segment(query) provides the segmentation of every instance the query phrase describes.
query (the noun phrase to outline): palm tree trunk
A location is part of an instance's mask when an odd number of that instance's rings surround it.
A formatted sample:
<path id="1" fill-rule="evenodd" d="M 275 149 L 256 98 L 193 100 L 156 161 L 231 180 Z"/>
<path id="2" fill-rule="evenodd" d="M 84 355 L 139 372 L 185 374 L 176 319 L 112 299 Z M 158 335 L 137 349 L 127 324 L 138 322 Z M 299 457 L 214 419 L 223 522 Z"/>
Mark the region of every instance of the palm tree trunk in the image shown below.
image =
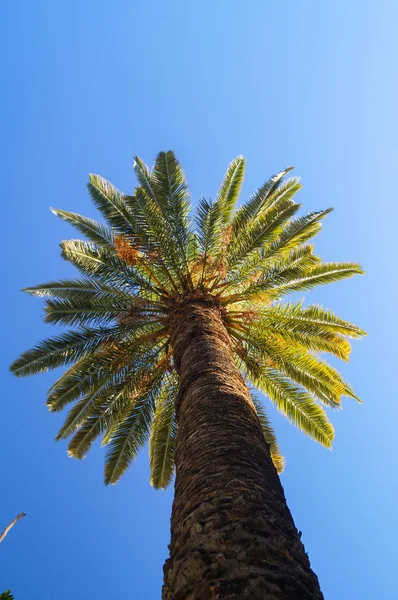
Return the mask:
<path id="1" fill-rule="evenodd" d="M 179 424 L 176 458 L 175 498 L 172 511 L 170 556 L 164 567 L 163 600 L 206 600 L 215 599 L 322 600 L 318 579 L 313 572 L 287 505 L 279 478 L 275 469 L 246 385 L 234 361 L 229 336 L 223 324 L 219 306 L 211 299 L 187 298 L 180 306 L 173 319 L 171 340 L 175 364 L 180 376 L 178 416 Z"/>

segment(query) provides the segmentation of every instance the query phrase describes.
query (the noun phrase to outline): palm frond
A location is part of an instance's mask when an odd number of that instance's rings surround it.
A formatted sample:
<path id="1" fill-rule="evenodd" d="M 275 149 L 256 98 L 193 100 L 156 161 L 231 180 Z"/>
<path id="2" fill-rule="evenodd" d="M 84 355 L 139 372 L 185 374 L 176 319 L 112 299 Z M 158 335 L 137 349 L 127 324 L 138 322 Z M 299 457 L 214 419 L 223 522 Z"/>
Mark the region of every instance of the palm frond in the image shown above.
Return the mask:
<path id="1" fill-rule="evenodd" d="M 278 373 L 271 369 L 264 368 L 260 377 L 250 376 L 253 382 L 275 405 L 279 411 L 283 414 L 297 427 L 314 440 L 328 448 L 331 448 L 334 437 L 334 431 L 333 427 L 329 421 L 325 412 L 309 394 L 301 387 L 293 384 L 289 379 L 282 376 Z"/>
<path id="2" fill-rule="evenodd" d="M 113 321 L 116 321 L 123 313 L 127 312 L 131 303 L 131 297 L 126 296 L 126 298 L 121 297 L 117 298 L 111 295 L 102 294 L 101 297 L 82 297 L 63 299 L 49 299 L 45 301 L 45 322 L 54 324 L 75 325 L 88 325 L 94 322 L 97 324 L 106 325 Z"/>
<path id="3" fill-rule="evenodd" d="M 160 152 L 157 156 L 153 171 L 154 177 L 154 188 L 156 191 L 156 197 L 161 199 L 164 215 L 170 224 L 172 230 L 180 245 L 182 252 L 186 252 L 190 227 L 188 216 L 191 206 L 190 193 L 182 167 L 172 150 L 167 152 Z"/>
<path id="4" fill-rule="evenodd" d="M 132 216 L 127 209 L 123 194 L 119 191 L 109 182 L 100 176 L 94 174 L 90 174 L 87 186 L 90 195 L 95 205 L 102 214 L 108 223 L 110 227 L 125 234 L 135 235 L 134 224 L 132 220 Z"/>
<path id="5" fill-rule="evenodd" d="M 102 386 L 106 384 L 117 385 L 123 382 L 126 373 L 130 372 L 135 374 L 149 370 L 154 361 L 158 362 L 163 346 L 155 328 L 150 329 L 145 322 L 129 326 L 127 339 L 120 341 L 113 340 L 97 350 L 75 362 L 51 387 L 48 392 L 47 405 L 51 412 L 60 411 L 69 403 L 96 390 L 98 386 Z M 151 332 L 151 338 L 144 334 L 149 328 Z"/>
<path id="6" fill-rule="evenodd" d="M 283 226 L 297 211 L 301 206 L 295 203 L 288 197 L 282 197 L 259 215 L 243 230 L 239 234 L 238 238 L 232 238 L 227 251 L 226 260 L 229 268 L 231 268 L 241 261 L 252 252 L 263 247 L 265 243 L 270 243 L 280 232 Z"/>
<path id="7" fill-rule="evenodd" d="M 209 266 L 210 260 L 214 261 L 215 257 L 219 256 L 222 249 L 222 238 L 221 234 L 222 228 L 222 207 L 220 203 L 209 201 L 202 197 L 201 198 L 198 205 L 196 222 L 198 230 L 198 237 L 199 247 L 202 254 L 201 260 L 199 264 L 201 274 L 200 279 L 201 286 L 205 277 L 206 271 Z"/>
<path id="8" fill-rule="evenodd" d="M 287 167 L 286 169 L 273 176 L 260 187 L 244 205 L 239 208 L 234 216 L 232 224 L 234 235 L 234 237 L 238 237 L 239 233 L 248 226 L 251 220 L 263 210 L 267 208 L 275 199 L 274 193 L 277 189 L 284 177 L 294 167 Z M 272 198 L 271 203 L 269 200 L 270 196 Z"/>
<path id="9" fill-rule="evenodd" d="M 68 240 L 61 243 L 62 252 L 61 257 L 75 265 L 84 275 L 94 276 L 98 281 L 104 281 L 113 286 L 118 286 L 121 290 L 132 293 L 138 293 L 145 296 L 148 292 L 161 297 L 162 291 L 153 284 L 149 278 L 120 259 L 113 253 L 104 248 L 97 248 L 87 242 L 83 242 L 79 240 Z"/>
<path id="10" fill-rule="evenodd" d="M 159 393 L 167 365 L 164 363 L 152 376 L 148 377 L 148 381 L 134 400 L 134 402 L 119 419 L 117 423 L 108 430 L 104 439 L 104 443 L 107 448 L 105 463 L 105 485 L 116 483 L 136 456 L 137 452 L 146 442 L 150 433 L 150 428 L 154 413 L 156 398 Z"/>
<path id="11" fill-rule="evenodd" d="M 69 412 L 63 424 L 55 438 L 56 441 L 68 438 L 85 420 L 91 416 L 93 410 L 98 404 L 98 397 L 101 397 L 100 390 L 100 385 L 97 389 L 92 391 L 77 401 Z"/>
<path id="12" fill-rule="evenodd" d="M 294 303 L 280 303 L 267 310 L 266 312 L 285 325 L 291 325 L 298 328 L 305 328 L 314 327 L 318 330 L 324 330 L 329 332 L 341 334 L 345 336 L 357 339 L 367 334 L 362 329 L 340 318 L 330 311 L 318 305 L 311 305 L 304 307 L 302 301 Z"/>
<path id="13" fill-rule="evenodd" d="M 135 391 L 132 385 L 127 382 L 123 382 L 100 393 L 94 398 L 92 403 L 88 406 L 83 419 L 80 420 L 75 428 L 76 431 L 70 441 L 68 447 L 68 456 L 81 460 L 86 456 L 95 440 L 106 431 L 108 427 L 116 425 L 128 406 L 134 403 Z M 58 440 L 62 434 L 65 438 L 73 433 L 73 428 L 67 429 L 67 423 L 64 424 L 65 432 L 61 430 L 58 435 Z"/>
<path id="14" fill-rule="evenodd" d="M 274 311 L 272 305 L 268 310 L 263 310 L 262 314 L 257 313 L 255 308 L 250 309 L 256 317 L 255 322 L 251 322 L 249 328 L 245 322 L 246 315 L 250 315 L 250 311 L 230 311 L 225 318 L 227 326 L 234 328 L 238 327 L 249 336 L 245 339 L 248 341 L 253 337 L 260 338 L 264 344 L 268 334 L 289 346 L 293 346 L 300 350 L 320 352 L 328 352 L 343 360 L 347 361 L 351 350 L 351 346 L 348 340 L 342 335 L 316 325 L 307 325 L 304 323 L 299 323 L 277 318 L 278 311 Z"/>
<path id="15" fill-rule="evenodd" d="M 311 289 L 321 284 L 331 283 L 351 277 L 357 274 L 363 274 L 363 271 L 359 265 L 355 263 L 323 263 L 315 267 L 307 274 L 301 277 L 293 277 L 291 280 L 285 277 L 287 282 L 277 276 L 267 284 L 274 294 L 283 295 L 290 293 Z"/>
<path id="16" fill-rule="evenodd" d="M 98 393 L 95 391 L 95 397 L 77 426 L 78 428 L 68 446 L 68 454 L 79 459 L 84 458 L 93 443 L 102 433 L 107 432 L 103 441 L 103 445 L 108 443 L 113 431 L 117 428 L 121 421 L 139 400 L 145 390 L 149 389 L 148 382 L 163 376 L 164 371 L 159 371 L 157 365 L 163 365 L 165 360 L 159 361 L 159 355 L 162 351 L 159 345 L 150 352 L 142 353 L 140 359 L 130 363 L 129 368 L 123 369 L 107 380 Z M 67 430 L 65 425 L 64 438 L 72 433 L 72 429 Z"/>
<path id="17" fill-rule="evenodd" d="M 151 475 L 150 479 L 151 485 L 157 489 L 164 489 L 170 484 L 174 470 L 174 459 L 177 437 L 177 424 L 175 412 L 175 404 L 178 385 L 178 378 L 174 372 L 168 375 L 163 385 L 156 402 L 156 407 L 149 440 L 149 451 Z"/>
<path id="18" fill-rule="evenodd" d="M 87 278 L 85 279 L 62 280 L 45 283 L 30 287 L 24 288 L 22 290 L 34 296 L 44 297 L 46 296 L 62 298 L 93 297 L 101 296 L 101 294 L 114 295 L 117 299 L 118 295 L 125 299 L 126 293 L 119 288 L 97 280 L 91 280 Z"/>
<path id="19" fill-rule="evenodd" d="M 230 220 L 240 193 L 244 177 L 246 160 L 241 156 L 239 156 L 232 160 L 227 169 L 220 187 L 215 203 L 217 206 L 220 213 L 221 225 L 229 225 Z"/>
<path id="20" fill-rule="evenodd" d="M 15 376 L 25 376 L 48 371 L 62 365 L 68 364 L 93 351 L 108 341 L 112 341 L 118 333 L 118 327 L 100 328 L 83 328 L 76 331 L 68 331 L 52 338 L 43 341 L 33 348 L 23 353 L 17 360 L 12 363 L 10 369 Z"/>
<path id="21" fill-rule="evenodd" d="M 247 286 L 241 293 L 231 295 L 224 298 L 222 303 L 225 305 L 248 300 L 260 302 L 270 302 L 288 294 L 305 290 L 309 290 L 323 284 L 334 282 L 351 277 L 354 275 L 363 273 L 361 267 L 355 263 L 321 263 L 314 266 L 305 261 L 304 264 L 304 270 L 298 265 L 276 268 L 274 272 L 265 273 L 251 285 Z"/>
<path id="22" fill-rule="evenodd" d="M 263 254 L 263 258 L 268 258 L 278 253 L 290 250 L 308 241 L 318 234 L 321 228 L 320 221 L 334 209 L 329 208 L 323 211 L 314 212 L 304 216 L 293 219 L 285 226 L 278 237 L 270 244 L 264 248 Z"/>
<path id="23" fill-rule="evenodd" d="M 283 472 L 285 467 L 285 459 L 281 453 L 275 432 L 272 426 L 267 413 L 263 404 L 256 394 L 251 391 L 251 397 L 257 413 L 265 439 L 269 446 L 272 460 L 276 469 L 279 474 Z"/>
<path id="24" fill-rule="evenodd" d="M 289 344 L 294 345 L 318 352 L 329 352 L 342 359 L 347 361 L 350 353 L 351 347 L 347 338 L 359 338 L 366 333 L 358 327 L 341 319 L 329 311 L 317 305 L 311 305 L 305 308 L 301 301 L 294 303 L 284 303 L 280 302 L 264 309 L 258 313 L 258 317 L 251 328 L 251 334 L 258 332 L 262 335 L 269 333 L 279 336 Z"/>
<path id="25" fill-rule="evenodd" d="M 135 202 L 142 215 L 139 232 L 139 236 L 146 244 L 150 248 L 157 252 L 160 262 L 173 285 L 184 284 L 186 275 L 188 271 L 185 256 L 181 253 L 181 249 L 171 232 L 169 224 L 165 218 L 158 204 L 147 193 L 144 188 L 137 188 L 135 192 Z"/>
<path id="26" fill-rule="evenodd" d="M 277 281 L 286 281 L 302 277 L 313 270 L 317 265 L 321 264 L 321 260 L 313 253 L 313 245 L 302 245 L 294 248 L 284 255 L 268 260 L 263 260 L 260 253 L 255 253 L 253 257 L 247 257 L 240 266 L 231 269 L 232 278 L 221 287 L 222 303 L 225 305 L 245 301 L 254 302 L 258 300 L 266 306 L 273 298 L 272 293 L 263 291 L 272 285 L 271 283 Z"/>
<path id="27" fill-rule="evenodd" d="M 297 349 L 293 346 L 279 343 L 278 337 L 268 341 L 265 352 L 275 368 L 295 382 L 299 384 L 309 391 L 325 405 L 334 408 L 341 408 L 341 396 L 346 395 L 351 396 L 350 388 L 330 365 L 308 352 L 304 351 L 303 347 Z"/>
<path id="28" fill-rule="evenodd" d="M 56 215 L 73 226 L 91 241 L 98 245 L 108 247 L 113 245 L 113 235 L 111 230 L 103 225 L 92 219 L 90 219 L 79 214 L 65 211 L 59 209 L 51 208 L 51 211 Z"/>
<path id="29" fill-rule="evenodd" d="M 263 392 L 276 407 L 283 414 L 297 427 L 310 437 L 327 448 L 331 448 L 334 437 L 334 430 L 323 409 L 307 391 L 276 370 L 264 364 L 245 350 L 238 353 L 238 361 L 244 369 L 248 379 L 259 391 Z"/>

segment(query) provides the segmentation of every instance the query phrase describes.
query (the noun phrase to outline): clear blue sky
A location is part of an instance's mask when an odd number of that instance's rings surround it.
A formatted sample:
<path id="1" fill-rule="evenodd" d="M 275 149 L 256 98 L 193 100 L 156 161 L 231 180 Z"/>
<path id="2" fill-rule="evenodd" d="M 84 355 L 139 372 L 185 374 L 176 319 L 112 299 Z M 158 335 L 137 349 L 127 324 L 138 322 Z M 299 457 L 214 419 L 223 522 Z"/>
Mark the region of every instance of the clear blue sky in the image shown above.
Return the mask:
<path id="1" fill-rule="evenodd" d="M 149 485 L 145 450 L 117 487 L 102 486 L 103 450 L 97 445 L 85 462 L 68 459 L 63 445 L 52 441 L 62 418 L 46 412 L 45 394 L 55 374 L 15 380 L 8 373 L 8 366 L 18 353 L 55 331 L 41 322 L 41 302 L 18 292 L 25 286 L 71 275 L 73 270 L 60 259 L 58 242 L 76 233 L 50 213 L 49 205 L 93 216 L 94 212 L 84 187 L 89 172 L 99 173 L 127 192 L 135 185 L 131 165 L 134 152 L 151 164 L 158 150 L 172 148 L 183 162 L 195 198 L 214 194 L 228 161 L 241 152 L 248 160 L 244 196 L 276 171 L 292 163 L 305 184 L 301 196 L 304 211 L 334 206 L 316 246 L 324 259 L 360 261 L 368 274 L 309 294 L 306 301 L 317 301 L 368 330 L 369 337 L 355 344 L 351 362 L 340 368 L 364 400 L 362 406 L 347 398 L 343 411 L 332 415 L 337 438 L 332 453 L 316 445 L 271 411 L 288 464 L 282 477 L 288 501 L 327 600 L 396 600 L 397 485 L 396 300 L 396 225 L 397 105 L 398 4 L 393 0 L 273 1 L 100 0 L 12 0 L 1 2 L 1 182 L 3 239 L 2 380 L 0 459 L 1 486 L 0 529 L 20 511 L 28 513 L 0 546 L 0 591 L 11 586 L 17 600 L 121 599 L 158 600 L 167 550 L 172 490 L 156 493 Z"/>

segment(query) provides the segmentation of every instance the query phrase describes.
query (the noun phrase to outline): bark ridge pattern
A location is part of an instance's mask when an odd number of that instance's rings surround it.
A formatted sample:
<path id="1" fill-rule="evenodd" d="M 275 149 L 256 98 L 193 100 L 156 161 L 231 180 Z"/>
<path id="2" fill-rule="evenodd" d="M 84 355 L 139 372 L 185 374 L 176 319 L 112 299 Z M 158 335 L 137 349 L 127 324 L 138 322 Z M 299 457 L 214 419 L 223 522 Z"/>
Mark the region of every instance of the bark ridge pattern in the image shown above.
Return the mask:
<path id="1" fill-rule="evenodd" d="M 230 339 L 222 319 L 222 311 L 214 300 L 203 298 L 183 301 L 174 314 L 171 331 L 171 341 L 175 364 L 180 376 L 180 386 L 178 412 L 179 430 L 177 442 L 175 496 L 172 513 L 172 534 L 169 557 L 164 568 L 163 600 L 210 600 L 214 599 L 287 600 L 323 600 L 318 581 L 312 570 L 286 502 L 282 486 L 274 466 L 245 382 L 233 358 Z"/>

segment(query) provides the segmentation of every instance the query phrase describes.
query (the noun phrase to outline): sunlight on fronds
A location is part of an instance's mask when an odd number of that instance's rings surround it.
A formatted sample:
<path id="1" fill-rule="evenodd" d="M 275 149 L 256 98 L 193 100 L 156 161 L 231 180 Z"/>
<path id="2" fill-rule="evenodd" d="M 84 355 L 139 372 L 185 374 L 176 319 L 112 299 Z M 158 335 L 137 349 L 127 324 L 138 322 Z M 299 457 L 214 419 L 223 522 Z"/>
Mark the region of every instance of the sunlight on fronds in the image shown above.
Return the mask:
<path id="1" fill-rule="evenodd" d="M 26 288 L 25 292 L 45 299 L 45 322 L 76 327 L 43 341 L 20 356 L 10 367 L 15 376 L 25 376 L 64 366 L 68 367 L 48 391 L 47 406 L 53 413 L 72 405 L 56 439 L 70 438 L 67 454 L 81 460 L 100 436 L 106 449 L 105 484 L 117 483 L 140 449 L 148 441 L 152 486 L 163 489 L 172 481 L 178 430 L 176 404 L 179 381 L 170 340 L 171 317 L 183 299 L 210 296 L 217 303 L 238 364 L 245 379 L 306 435 L 330 449 L 335 432 L 323 407 L 340 410 L 344 396 L 360 400 L 338 372 L 325 361 L 324 353 L 347 361 L 351 350 L 350 339 L 360 339 L 366 332 L 320 306 L 285 300 L 289 295 L 348 278 L 363 272 L 357 263 L 324 262 L 314 253 L 313 238 L 319 233 L 330 208 L 297 217 L 300 206 L 294 198 L 302 186 L 297 177 L 286 178 L 291 166 L 268 179 L 247 201 L 238 205 L 245 169 L 245 159 L 239 155 L 229 165 L 214 200 L 200 198 L 194 219 L 188 185 L 182 168 L 173 152 L 159 152 L 152 170 L 137 156 L 133 162 L 138 184 L 131 195 L 124 194 L 99 175 L 89 175 L 88 190 L 94 204 L 104 219 L 104 223 L 56 208 L 51 211 L 86 238 L 61 242 L 61 257 L 80 270 L 81 278 L 60 280 Z M 253 402 L 276 469 L 281 473 L 285 464 L 264 404 L 253 391 Z"/>

